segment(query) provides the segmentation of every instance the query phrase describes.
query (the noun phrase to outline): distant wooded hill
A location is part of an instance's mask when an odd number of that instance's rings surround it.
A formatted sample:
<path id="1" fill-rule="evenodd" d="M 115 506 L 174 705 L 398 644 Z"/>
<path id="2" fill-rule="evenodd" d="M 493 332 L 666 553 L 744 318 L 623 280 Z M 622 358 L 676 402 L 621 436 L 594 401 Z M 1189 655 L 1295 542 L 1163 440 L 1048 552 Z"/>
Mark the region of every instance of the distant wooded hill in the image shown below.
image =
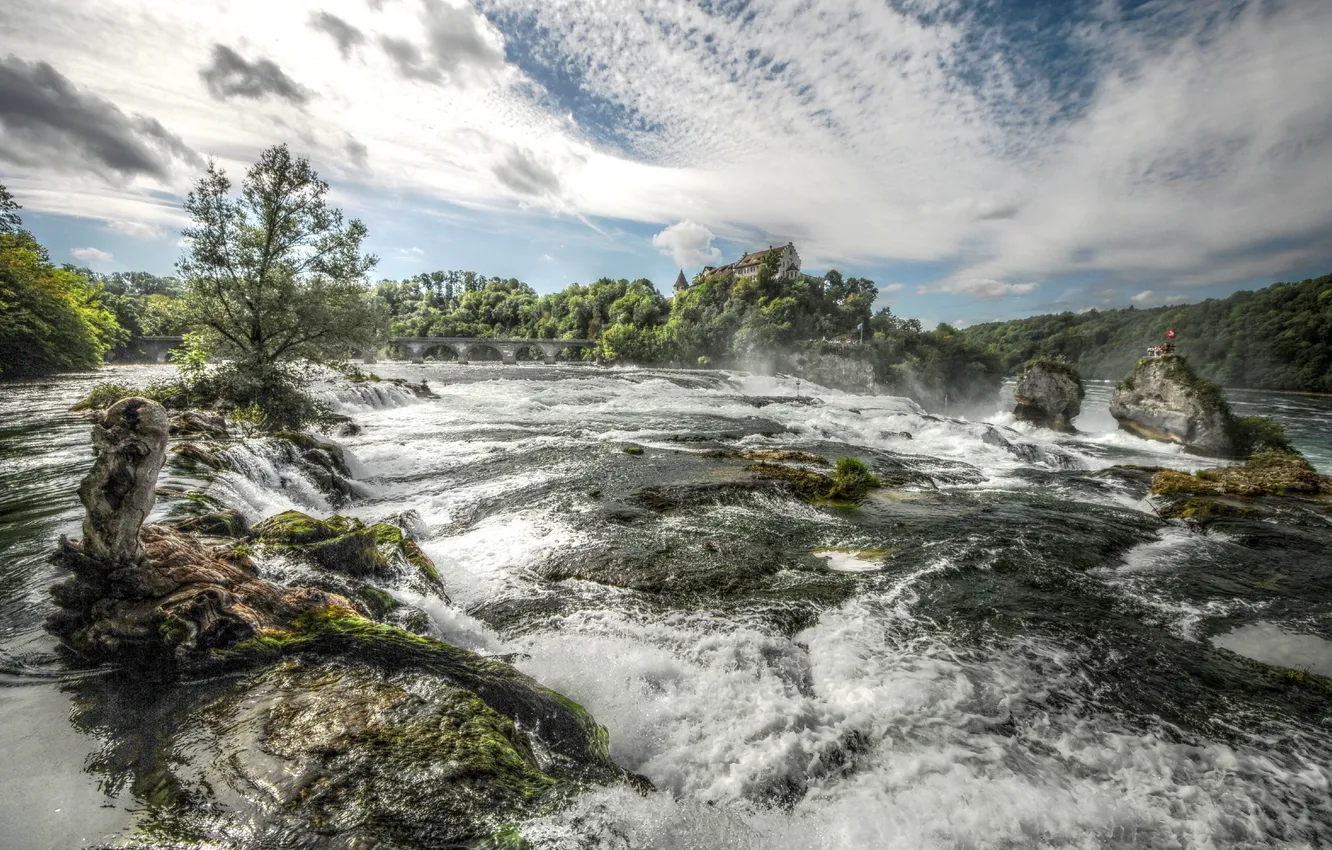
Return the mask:
<path id="1" fill-rule="evenodd" d="M 1197 304 L 1147 309 L 1128 309 L 1049 315 L 977 325 L 963 331 L 968 340 L 988 349 L 1011 371 L 1035 356 L 1063 356 L 1075 364 L 1085 378 L 1114 379 L 1125 377 L 1149 346 L 1163 343 L 1166 329 L 1176 328 L 1176 348 L 1200 374 L 1228 387 L 1332 393 L 1332 274 L 1296 283 L 1278 283 L 1256 291 L 1241 291 L 1223 299 L 1211 299 Z"/>

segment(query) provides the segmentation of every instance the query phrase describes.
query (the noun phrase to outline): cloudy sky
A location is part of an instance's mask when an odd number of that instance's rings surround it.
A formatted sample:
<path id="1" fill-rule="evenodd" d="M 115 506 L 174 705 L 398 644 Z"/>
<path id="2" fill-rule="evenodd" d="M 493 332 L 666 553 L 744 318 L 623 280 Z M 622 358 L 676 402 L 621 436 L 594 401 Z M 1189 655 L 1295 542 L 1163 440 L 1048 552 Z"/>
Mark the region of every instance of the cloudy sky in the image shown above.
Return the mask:
<path id="1" fill-rule="evenodd" d="M 100 269 L 169 272 L 180 251 L 181 199 L 212 156 L 237 179 L 262 148 L 283 141 L 311 159 L 344 209 L 368 223 L 382 278 L 455 267 L 520 278 L 545 291 L 602 277 L 648 277 L 667 290 L 681 265 L 688 274 L 749 249 L 795 241 L 808 271 L 870 276 L 899 314 L 963 323 L 1056 310 L 1181 302 L 1332 271 L 1332 1 L 1236 2 L 1229 0 L 692 0 L 3 0 L 0 4 L 0 179 L 24 205 L 25 221 L 58 259 Z"/>

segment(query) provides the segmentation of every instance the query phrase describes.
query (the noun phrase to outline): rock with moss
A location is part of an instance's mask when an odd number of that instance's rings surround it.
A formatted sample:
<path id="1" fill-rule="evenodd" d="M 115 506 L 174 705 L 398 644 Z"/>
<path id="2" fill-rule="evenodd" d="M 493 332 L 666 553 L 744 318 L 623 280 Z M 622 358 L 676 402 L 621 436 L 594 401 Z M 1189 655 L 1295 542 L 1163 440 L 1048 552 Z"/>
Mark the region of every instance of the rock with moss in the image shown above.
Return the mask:
<path id="1" fill-rule="evenodd" d="M 132 747 L 138 834 L 127 840 L 158 848 L 224 844 L 229 847 L 320 846 L 355 847 L 471 846 L 526 818 L 550 812 L 589 786 L 628 781 L 643 789 L 647 781 L 627 774 L 610 760 L 607 733 L 583 708 L 503 663 L 367 618 L 392 607 L 389 594 L 363 585 L 359 601 L 314 587 L 282 585 L 261 576 L 246 544 L 224 537 L 211 544 L 178 528 L 143 524 L 168 439 L 166 413 L 154 402 L 136 398 L 109 410 L 97 439 L 99 455 L 80 492 L 90 515 L 84 541 L 62 540 L 54 560 L 73 574 L 51 591 L 58 610 L 47 623 L 68 649 L 87 662 L 115 664 L 128 691 L 108 696 L 107 716 L 124 700 L 165 700 L 148 749 Z M 350 569 L 392 570 L 394 558 L 438 584 L 433 566 L 399 528 L 341 517 L 321 521 L 292 511 L 259 524 L 255 538 Z M 78 701 L 84 716 L 98 715 L 95 697 Z M 182 670 L 195 674 L 188 685 L 175 683 Z"/>
<path id="2" fill-rule="evenodd" d="M 330 608 L 306 613 L 285 626 L 213 654 L 232 673 L 182 687 L 159 683 L 150 699 L 168 694 L 149 748 L 137 747 L 124 781 L 139 794 L 135 827 L 147 847 L 224 846 L 246 850 L 274 847 L 473 847 L 527 819 L 551 814 L 587 789 L 621 782 L 646 791 L 650 783 L 619 768 L 610 758 L 607 732 L 581 706 L 500 662 Z M 128 696 L 102 683 L 91 698 L 76 699 L 78 713 L 105 734 L 105 715 Z"/>
<path id="3" fill-rule="evenodd" d="M 745 468 L 762 477 L 780 482 L 788 491 L 806 501 L 813 503 L 857 503 L 863 500 L 871 490 L 881 487 L 881 483 L 862 462 L 854 458 L 846 457 L 837 461 L 834 472 L 831 476 L 807 468 L 764 462 L 751 464 Z"/>
<path id="4" fill-rule="evenodd" d="M 250 526 L 245 516 L 235 509 L 222 509 L 184 518 L 172 523 L 173 527 L 183 533 L 208 537 L 216 537 L 242 539 L 250 535 Z"/>
<path id="5" fill-rule="evenodd" d="M 1113 395 L 1109 410 L 1121 428 L 1143 438 L 1179 444 L 1196 453 L 1216 457 L 1233 457 L 1241 453 L 1234 438 L 1233 416 L 1219 387 L 1195 374 L 1182 356 L 1145 357 L 1139 360 L 1132 375 L 1120 384 Z"/>
<path id="6" fill-rule="evenodd" d="M 334 506 L 345 505 L 355 494 L 352 474 L 347 464 L 343 449 L 335 443 L 323 441 L 307 433 L 289 431 L 275 433 L 265 439 L 277 452 L 282 461 L 295 467 L 313 481 Z"/>
<path id="7" fill-rule="evenodd" d="M 1282 520 L 1301 524 L 1313 516 L 1315 525 L 1324 524 L 1318 517 L 1332 508 L 1332 478 L 1318 474 L 1302 456 L 1270 452 L 1251 456 L 1243 465 L 1202 470 L 1192 474 L 1174 470 L 1159 470 L 1153 477 L 1150 493 L 1161 501 L 1159 512 L 1163 517 L 1203 524 L 1225 519 Z"/>
<path id="8" fill-rule="evenodd" d="M 199 438 L 217 440 L 230 439 L 230 434 L 225 417 L 220 413 L 201 410 L 186 410 L 172 415 L 170 431 L 172 437 Z"/>
<path id="9" fill-rule="evenodd" d="M 335 515 L 323 521 L 294 510 L 290 510 L 266 519 L 255 526 L 250 537 L 257 543 L 291 556 L 308 560 L 322 569 L 356 579 L 404 579 L 418 591 L 444 596 L 442 581 L 433 563 L 413 540 L 396 526 L 386 523 L 368 526 L 358 519 Z"/>
<path id="10" fill-rule="evenodd" d="M 1154 475 L 1151 491 L 1153 495 L 1225 495 L 1249 497 L 1276 496 L 1332 496 L 1332 478 L 1318 474 L 1303 456 L 1291 454 L 1265 453 L 1252 456 L 1243 465 L 1208 469 L 1191 474 L 1173 470 L 1161 470 Z"/>
<path id="11" fill-rule="evenodd" d="M 1015 403 L 1014 414 L 1018 419 L 1038 426 L 1071 433 L 1075 431 L 1071 423 L 1078 414 L 1085 392 L 1078 369 L 1066 361 L 1052 358 L 1039 358 L 1026 363 L 1019 376 L 1014 389 Z"/>

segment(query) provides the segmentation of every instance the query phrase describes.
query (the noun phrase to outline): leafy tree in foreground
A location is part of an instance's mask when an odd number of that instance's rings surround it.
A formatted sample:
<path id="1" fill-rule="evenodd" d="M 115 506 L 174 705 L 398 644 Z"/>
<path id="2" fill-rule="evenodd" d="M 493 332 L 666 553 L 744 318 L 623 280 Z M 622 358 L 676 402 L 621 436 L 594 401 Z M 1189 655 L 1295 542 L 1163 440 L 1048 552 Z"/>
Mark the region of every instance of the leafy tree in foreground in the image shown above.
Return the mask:
<path id="1" fill-rule="evenodd" d="M 184 204 L 194 224 L 182 232 L 190 248 L 177 266 L 185 282 L 190 319 L 212 351 L 261 368 L 296 359 L 321 364 L 344 359 L 352 349 L 375 343 L 377 327 L 366 319 L 370 315 L 365 277 L 378 258 L 360 253 L 367 230 L 359 220 L 343 221 L 342 212 L 326 205 L 328 188 L 304 158 L 293 158 L 285 144 L 266 150 L 245 177 L 240 198 L 230 198 L 231 182 L 213 162 Z"/>
<path id="2" fill-rule="evenodd" d="M 212 376 L 212 388 L 222 406 L 246 407 L 255 403 L 268 412 L 275 426 L 299 426 L 318 412 L 301 390 L 296 366 L 340 363 L 354 350 L 375 344 L 380 334 L 364 280 L 378 258 L 360 253 L 367 229 L 358 219 L 344 222 L 342 212 L 327 205 L 328 188 L 304 158 L 293 158 L 285 144 L 265 150 L 242 182 L 240 198 L 230 197 L 232 183 L 213 162 L 184 204 L 194 223 L 183 232 L 189 248 L 177 267 L 185 283 L 187 317 L 204 351 L 233 359 Z"/>

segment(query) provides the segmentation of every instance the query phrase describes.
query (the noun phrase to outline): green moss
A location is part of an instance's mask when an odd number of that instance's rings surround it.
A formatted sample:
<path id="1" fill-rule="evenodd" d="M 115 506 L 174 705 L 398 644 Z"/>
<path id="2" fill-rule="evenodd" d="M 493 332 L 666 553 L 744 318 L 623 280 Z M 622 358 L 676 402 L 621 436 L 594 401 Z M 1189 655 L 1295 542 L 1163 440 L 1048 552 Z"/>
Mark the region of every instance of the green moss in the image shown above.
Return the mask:
<path id="1" fill-rule="evenodd" d="M 634 446 L 623 447 L 622 452 L 629 455 L 640 456 L 644 454 L 644 450 L 642 447 L 634 445 Z"/>
<path id="2" fill-rule="evenodd" d="M 1313 673 L 1307 669 L 1286 669 L 1283 674 L 1283 678 L 1290 683 L 1297 686 L 1313 688 L 1326 693 L 1332 694 L 1332 679 Z"/>
<path id="3" fill-rule="evenodd" d="M 95 386 L 89 394 L 71 407 L 72 411 L 106 410 L 122 399 L 133 397 L 147 398 L 166 405 L 184 397 L 185 391 L 180 385 L 169 383 L 157 383 L 141 388 L 128 387 L 120 384 L 105 383 Z"/>
<path id="4" fill-rule="evenodd" d="M 1319 475 L 1302 456 L 1277 453 L 1265 453 L 1252 456 L 1241 466 L 1225 467 L 1203 470 L 1193 475 L 1175 470 L 1163 470 L 1153 477 L 1151 493 L 1155 495 L 1223 495 L 1249 497 L 1276 495 L 1317 495 L 1321 493 L 1332 493 L 1332 479 Z"/>
<path id="5" fill-rule="evenodd" d="M 812 503 L 853 504 L 863 499 L 870 490 L 882 486 L 879 481 L 862 462 L 854 458 L 847 457 L 839 460 L 832 476 L 801 468 L 761 462 L 749 465 L 745 468 L 764 477 L 780 481 L 797 496 Z"/>
<path id="6" fill-rule="evenodd" d="M 158 625 L 158 633 L 164 645 L 168 648 L 173 649 L 188 639 L 190 632 L 189 626 L 182 620 L 174 615 L 169 615 Z"/>
<path id="7" fill-rule="evenodd" d="M 356 596 L 369 610 L 376 619 L 382 619 L 390 613 L 398 604 L 391 595 L 380 589 L 367 585 L 362 585 L 356 589 Z"/>
<path id="8" fill-rule="evenodd" d="M 1194 522 L 1205 522 L 1209 520 L 1221 518 L 1244 518 L 1255 514 L 1254 510 L 1207 498 L 1191 498 L 1172 502 L 1162 507 L 1158 512 L 1162 517 L 1168 519 L 1181 519 Z"/>

